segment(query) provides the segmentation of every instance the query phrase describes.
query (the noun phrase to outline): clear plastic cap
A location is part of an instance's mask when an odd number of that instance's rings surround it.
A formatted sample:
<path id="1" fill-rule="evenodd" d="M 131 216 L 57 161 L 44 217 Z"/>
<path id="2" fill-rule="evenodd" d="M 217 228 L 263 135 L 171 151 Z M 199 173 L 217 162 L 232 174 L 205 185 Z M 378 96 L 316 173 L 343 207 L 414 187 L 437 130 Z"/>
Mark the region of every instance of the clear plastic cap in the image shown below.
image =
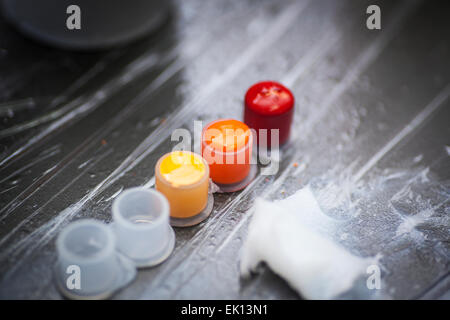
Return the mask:
<path id="1" fill-rule="evenodd" d="M 59 288 L 65 296 L 75 299 L 101 299 L 110 296 L 114 291 L 127 284 L 136 276 L 136 270 L 134 264 L 128 259 L 119 254 L 115 249 L 116 242 L 115 237 L 110 227 L 103 223 L 90 219 L 83 219 L 70 224 L 58 236 L 56 243 L 58 258 L 55 274 Z"/>
<path id="2" fill-rule="evenodd" d="M 175 237 L 173 229 L 169 226 L 169 216 L 170 212 L 168 200 L 159 192 L 153 189 L 146 189 L 141 187 L 137 187 L 126 190 L 115 199 L 112 209 L 113 219 L 113 226 L 116 236 L 117 241 L 116 246 L 119 251 L 134 261 L 137 267 L 148 267 L 156 265 L 167 259 L 173 250 L 175 242 Z"/>

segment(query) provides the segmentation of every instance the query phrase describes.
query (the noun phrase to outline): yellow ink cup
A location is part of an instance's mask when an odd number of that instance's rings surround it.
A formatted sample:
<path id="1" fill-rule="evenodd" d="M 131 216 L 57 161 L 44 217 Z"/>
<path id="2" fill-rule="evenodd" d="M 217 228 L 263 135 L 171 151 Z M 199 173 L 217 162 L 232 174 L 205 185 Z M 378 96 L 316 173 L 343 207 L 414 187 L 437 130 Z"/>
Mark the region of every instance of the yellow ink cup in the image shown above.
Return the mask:
<path id="1" fill-rule="evenodd" d="M 191 226 L 199 223 L 206 219 L 212 211 L 213 201 L 213 196 L 208 192 L 209 186 L 209 167 L 205 160 L 199 155 L 195 153 L 187 151 L 175 151 L 162 156 L 158 161 L 155 168 L 155 187 L 159 191 L 168 199 L 170 207 L 170 222 L 172 226 L 181 227 Z"/>

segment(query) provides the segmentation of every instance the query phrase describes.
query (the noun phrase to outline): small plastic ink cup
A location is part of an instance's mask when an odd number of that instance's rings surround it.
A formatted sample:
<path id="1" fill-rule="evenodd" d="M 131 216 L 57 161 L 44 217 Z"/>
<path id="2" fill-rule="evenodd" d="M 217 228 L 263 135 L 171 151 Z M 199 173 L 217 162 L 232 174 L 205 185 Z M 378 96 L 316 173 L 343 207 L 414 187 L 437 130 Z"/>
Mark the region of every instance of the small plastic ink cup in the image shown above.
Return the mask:
<path id="1" fill-rule="evenodd" d="M 137 267 L 150 267 L 159 264 L 168 258 L 174 249 L 175 239 L 175 235 L 173 230 L 169 224 L 169 204 L 166 198 L 159 192 L 153 189 L 147 189 L 140 187 L 128 189 L 121 193 L 115 200 L 112 207 L 113 221 L 113 228 L 116 235 L 117 241 L 116 245 L 118 250 L 133 261 Z"/>
<path id="2" fill-rule="evenodd" d="M 244 121 L 248 126 L 256 131 L 258 139 L 258 146 L 271 147 L 277 147 L 286 144 L 289 140 L 294 115 L 295 101 L 293 94 L 288 88 L 277 82 L 271 81 L 264 81 L 255 84 L 250 87 L 245 95 L 244 116 Z M 272 130 L 278 130 L 278 135 L 272 134 Z M 261 137 L 265 134 L 265 138 Z"/>
<path id="3" fill-rule="evenodd" d="M 202 129 L 201 144 L 202 155 L 209 165 L 211 179 L 219 188 L 219 192 L 234 192 L 243 189 L 253 180 L 257 173 L 257 165 L 252 163 L 253 134 L 247 125 L 240 121 L 232 119 L 220 119 L 210 123 Z"/>
<path id="4" fill-rule="evenodd" d="M 116 242 L 112 229 L 105 224 L 91 219 L 83 219 L 70 224 L 60 233 L 57 239 L 56 244 L 58 256 L 58 260 L 55 271 L 56 282 L 63 295 L 71 299 L 104 299 L 112 295 L 115 291 L 129 283 L 136 276 L 136 269 L 133 263 L 128 259 L 117 253 L 115 249 Z"/>
<path id="5" fill-rule="evenodd" d="M 210 171 L 207 163 L 200 155 L 189 151 L 174 151 L 162 156 L 158 161 L 155 167 L 155 187 L 159 191 L 168 199 L 170 206 L 170 222 L 172 226 L 179 227 L 186 227 L 196 225 L 207 219 L 212 211 L 214 200 L 213 196 L 209 191 L 209 187 L 210 183 L 209 176 Z"/>

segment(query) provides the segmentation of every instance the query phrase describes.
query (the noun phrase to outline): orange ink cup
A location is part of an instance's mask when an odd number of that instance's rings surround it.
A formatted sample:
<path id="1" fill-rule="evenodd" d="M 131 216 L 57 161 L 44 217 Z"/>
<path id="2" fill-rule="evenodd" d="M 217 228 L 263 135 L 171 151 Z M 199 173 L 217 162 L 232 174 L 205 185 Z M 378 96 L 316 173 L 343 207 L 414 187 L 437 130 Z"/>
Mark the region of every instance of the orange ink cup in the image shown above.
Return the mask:
<path id="1" fill-rule="evenodd" d="M 251 168 L 250 159 L 251 161 L 253 139 L 251 131 L 247 125 L 240 121 L 232 119 L 220 119 L 210 123 L 203 129 L 201 143 L 202 155 L 209 165 L 211 179 L 218 184 L 225 185 L 236 184 L 246 179 L 249 174 Z"/>

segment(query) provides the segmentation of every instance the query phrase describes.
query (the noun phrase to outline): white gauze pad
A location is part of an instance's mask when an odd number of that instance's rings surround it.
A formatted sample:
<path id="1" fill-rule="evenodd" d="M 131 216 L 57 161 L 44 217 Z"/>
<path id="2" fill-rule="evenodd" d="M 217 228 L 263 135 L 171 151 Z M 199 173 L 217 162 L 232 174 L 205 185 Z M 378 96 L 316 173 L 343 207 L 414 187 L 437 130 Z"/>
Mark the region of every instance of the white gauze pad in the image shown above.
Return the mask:
<path id="1" fill-rule="evenodd" d="M 333 220 L 323 213 L 309 188 L 304 188 L 292 196 L 284 200 L 273 203 L 260 198 L 256 200 L 253 208 L 254 212 L 250 225 L 247 238 L 242 249 L 240 269 L 243 276 L 248 276 L 257 266 L 261 262 L 265 262 L 276 273 L 282 277 L 298 292 L 307 299 L 331 299 L 351 288 L 353 283 L 366 269 L 369 264 L 369 260 L 355 256 L 316 231 L 323 229 L 323 225 L 329 225 Z M 311 226 L 316 222 L 322 225 L 315 228 Z"/>

